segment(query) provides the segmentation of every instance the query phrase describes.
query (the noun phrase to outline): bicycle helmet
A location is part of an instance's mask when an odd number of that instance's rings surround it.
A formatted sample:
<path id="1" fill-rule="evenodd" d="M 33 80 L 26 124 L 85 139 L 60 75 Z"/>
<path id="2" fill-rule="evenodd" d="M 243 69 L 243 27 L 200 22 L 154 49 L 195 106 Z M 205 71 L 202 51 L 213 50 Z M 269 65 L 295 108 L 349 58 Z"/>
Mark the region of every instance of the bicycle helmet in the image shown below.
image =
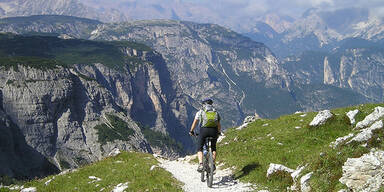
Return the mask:
<path id="1" fill-rule="evenodd" d="M 206 98 L 202 100 L 202 104 L 208 104 L 212 105 L 213 104 L 213 100 L 210 98 Z"/>

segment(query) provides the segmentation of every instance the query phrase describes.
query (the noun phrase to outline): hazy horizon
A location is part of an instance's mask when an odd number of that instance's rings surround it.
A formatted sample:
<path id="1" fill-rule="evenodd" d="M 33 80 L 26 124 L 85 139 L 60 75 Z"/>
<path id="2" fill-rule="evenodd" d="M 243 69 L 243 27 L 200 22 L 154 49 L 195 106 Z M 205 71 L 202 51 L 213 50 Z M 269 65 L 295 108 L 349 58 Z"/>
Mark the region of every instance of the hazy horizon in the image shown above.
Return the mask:
<path id="1" fill-rule="evenodd" d="M 277 0 L 273 1 L 265 0 L 178 0 L 89 0 L 78 0 L 87 5 L 100 10 L 109 9 L 115 9 L 120 11 L 130 20 L 157 19 L 167 19 L 184 20 L 205 23 L 213 23 L 222 25 L 234 29 L 246 31 L 248 25 L 250 27 L 264 18 L 266 14 L 276 14 L 288 18 L 298 18 L 309 9 L 316 8 L 322 11 L 332 11 L 340 9 L 352 8 L 367 9 L 371 16 L 384 17 L 384 1 L 378 0 Z"/>

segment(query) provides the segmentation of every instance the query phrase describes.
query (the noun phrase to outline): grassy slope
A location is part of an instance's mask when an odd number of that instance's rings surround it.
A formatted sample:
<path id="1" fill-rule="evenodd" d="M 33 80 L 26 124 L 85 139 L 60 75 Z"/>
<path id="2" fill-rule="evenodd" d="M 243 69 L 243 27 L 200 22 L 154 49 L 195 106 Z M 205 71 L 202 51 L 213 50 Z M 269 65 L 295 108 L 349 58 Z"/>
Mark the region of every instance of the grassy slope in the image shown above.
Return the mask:
<path id="1" fill-rule="evenodd" d="M 83 167 L 74 172 L 56 176 L 52 176 L 39 180 L 29 182 L 23 185 L 26 187 L 37 187 L 38 191 L 52 192 L 61 191 L 59 192 L 82 191 L 99 191 L 103 188 L 106 188 L 102 191 L 112 191 L 117 184 L 129 182 L 126 191 L 181 191 L 181 184 L 162 168 L 157 167 L 150 171 L 151 166 L 159 164 L 152 155 L 133 152 L 124 152 L 115 157 L 110 157 L 94 164 Z M 96 176 L 102 180 L 92 183 L 93 180 L 88 177 L 90 176 Z M 54 179 L 47 185 L 43 184 L 54 177 Z M 6 188 L 0 189 L 0 191 L 10 191 Z"/>
<path id="2" fill-rule="evenodd" d="M 308 164 L 302 174 L 314 171 L 310 184 L 315 191 L 332 191 L 345 188 L 338 180 L 342 175 L 342 166 L 348 157 L 359 157 L 363 154 L 369 152 L 369 148 L 375 147 L 384 149 L 384 144 L 377 142 L 376 138 L 368 142 L 368 148 L 361 147 L 359 143 L 355 143 L 335 149 L 330 149 L 329 144 L 337 138 L 347 135 L 353 131 L 346 113 L 349 111 L 357 108 L 361 111 L 356 117 L 356 122 L 360 121 L 367 115 L 371 113 L 376 106 L 384 106 L 384 104 L 368 104 L 351 107 L 330 110 L 335 116 L 324 125 L 317 127 L 309 127 L 309 124 L 317 113 L 313 112 L 307 113 L 305 117 L 301 117 L 304 113 L 282 116 L 276 119 L 264 119 L 258 120 L 242 130 L 229 129 L 226 133 L 226 137 L 219 145 L 218 149 L 220 154 L 218 158 L 229 167 L 236 166 L 235 177 L 243 181 L 259 184 L 259 188 L 267 188 L 272 191 L 285 191 L 292 183 L 291 179 L 285 175 L 276 175 L 268 179 L 266 173 L 270 163 L 282 164 L 290 168 L 295 169 L 299 166 Z M 374 137 L 380 137 L 384 134 L 380 132 Z"/>

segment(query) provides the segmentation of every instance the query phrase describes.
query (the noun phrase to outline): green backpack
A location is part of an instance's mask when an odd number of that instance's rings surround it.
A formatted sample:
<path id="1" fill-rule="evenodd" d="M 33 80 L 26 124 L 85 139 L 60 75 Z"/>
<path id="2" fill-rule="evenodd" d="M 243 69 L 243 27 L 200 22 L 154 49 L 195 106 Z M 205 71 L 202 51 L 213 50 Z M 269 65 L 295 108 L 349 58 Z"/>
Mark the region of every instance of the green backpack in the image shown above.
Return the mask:
<path id="1" fill-rule="evenodd" d="M 218 125 L 218 113 L 215 111 L 206 111 L 204 110 L 202 114 L 202 120 L 203 120 L 201 128 L 202 127 L 216 128 Z"/>

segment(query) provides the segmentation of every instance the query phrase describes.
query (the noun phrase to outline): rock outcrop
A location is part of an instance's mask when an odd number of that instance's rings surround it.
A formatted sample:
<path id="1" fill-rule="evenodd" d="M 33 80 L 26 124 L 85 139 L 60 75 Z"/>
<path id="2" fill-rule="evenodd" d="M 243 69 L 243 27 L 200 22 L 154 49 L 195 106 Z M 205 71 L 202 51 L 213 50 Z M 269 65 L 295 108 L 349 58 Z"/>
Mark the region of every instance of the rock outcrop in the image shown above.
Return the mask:
<path id="1" fill-rule="evenodd" d="M 371 152 L 362 156 L 358 158 L 350 158 L 344 163 L 343 168 L 343 175 L 340 179 L 340 182 L 346 185 L 354 191 L 361 191 L 368 192 L 378 191 L 383 185 L 384 172 L 382 168 L 384 165 L 384 151 L 380 150 L 372 150 Z"/>
<path id="2" fill-rule="evenodd" d="M 360 129 L 370 125 L 371 124 L 376 121 L 380 118 L 384 116 L 384 107 L 376 107 L 372 113 L 365 117 L 363 121 L 358 122 L 356 125 L 356 129 Z"/>
<path id="3" fill-rule="evenodd" d="M 325 124 L 327 120 L 333 117 L 333 114 L 328 110 L 323 110 L 325 111 L 320 111 L 314 118 L 310 123 L 309 125 L 312 126 L 317 126 Z"/>
<path id="4" fill-rule="evenodd" d="M 353 124 L 355 123 L 355 116 L 360 112 L 358 111 L 360 110 L 356 109 L 352 111 L 350 111 L 346 114 L 349 119 L 350 119 L 350 123 Z"/>

